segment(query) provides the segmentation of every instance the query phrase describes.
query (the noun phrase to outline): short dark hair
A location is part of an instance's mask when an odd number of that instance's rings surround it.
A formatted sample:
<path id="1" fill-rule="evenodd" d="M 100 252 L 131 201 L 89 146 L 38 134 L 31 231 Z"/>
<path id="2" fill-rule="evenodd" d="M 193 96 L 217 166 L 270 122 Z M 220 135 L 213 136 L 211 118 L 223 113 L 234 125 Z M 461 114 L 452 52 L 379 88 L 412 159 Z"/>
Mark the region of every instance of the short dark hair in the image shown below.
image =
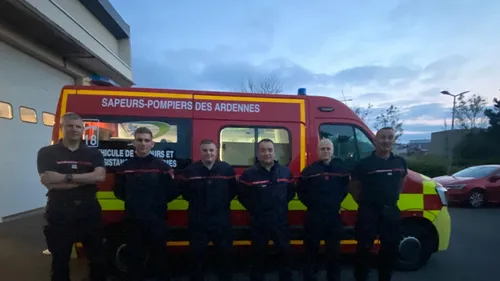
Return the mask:
<path id="1" fill-rule="evenodd" d="M 134 139 L 137 135 L 138 134 L 149 134 L 153 139 L 153 135 L 150 129 L 146 127 L 141 127 L 137 128 L 134 132 Z"/>
<path id="2" fill-rule="evenodd" d="M 272 143 L 274 147 L 274 143 L 271 139 L 267 138 L 265 138 L 263 139 L 258 142 L 258 146 L 260 146 L 261 143 L 265 142 Z"/>
<path id="3" fill-rule="evenodd" d="M 200 147 L 201 145 L 210 144 L 215 144 L 213 145 L 217 146 L 215 142 L 213 140 L 209 139 L 203 139 L 200 143 Z"/>

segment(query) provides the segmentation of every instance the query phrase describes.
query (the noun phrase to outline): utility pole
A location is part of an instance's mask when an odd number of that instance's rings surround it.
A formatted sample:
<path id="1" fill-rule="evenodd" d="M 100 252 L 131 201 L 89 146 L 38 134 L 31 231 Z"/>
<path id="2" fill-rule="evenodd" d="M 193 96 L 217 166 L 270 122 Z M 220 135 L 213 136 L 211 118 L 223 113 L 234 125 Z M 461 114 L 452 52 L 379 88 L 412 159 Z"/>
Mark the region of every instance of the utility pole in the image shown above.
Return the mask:
<path id="1" fill-rule="evenodd" d="M 343 101 L 346 105 L 347 100 L 348 101 L 352 101 L 353 99 L 352 98 L 346 99 L 345 94 L 344 96 L 344 92 L 342 89 L 341 93 L 342 91 Z"/>
<path id="2" fill-rule="evenodd" d="M 471 91 L 465 91 L 458 94 L 453 95 L 448 91 L 441 91 L 441 94 L 446 95 L 453 97 L 452 119 L 451 131 L 453 132 L 454 130 L 454 123 L 456 111 L 456 97 L 461 96 Z M 451 153 L 449 158 L 448 169 L 448 176 L 451 172 L 451 169 L 453 162 L 454 149 L 455 139 L 453 140 L 453 144 L 451 147 Z"/>

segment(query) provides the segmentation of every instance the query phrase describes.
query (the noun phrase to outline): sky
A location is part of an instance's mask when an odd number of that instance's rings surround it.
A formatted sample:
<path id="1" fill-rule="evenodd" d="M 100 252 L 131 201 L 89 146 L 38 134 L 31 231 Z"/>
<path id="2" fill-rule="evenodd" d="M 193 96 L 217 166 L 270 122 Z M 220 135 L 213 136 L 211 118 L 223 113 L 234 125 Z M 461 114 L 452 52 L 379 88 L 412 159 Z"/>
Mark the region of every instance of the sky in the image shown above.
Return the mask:
<path id="1" fill-rule="evenodd" d="M 402 141 L 430 138 L 430 133 L 450 127 L 453 98 L 439 94 L 442 89 L 457 93 L 466 91 L 483 96 L 490 105 L 494 97 L 499 97 L 500 51 L 500 0 L 410 0 L 348 1 L 318 0 L 309 2 L 294 0 L 213 1 L 191 0 L 109 0 L 131 28 L 132 54 L 132 68 L 136 86 L 201 90 L 239 91 L 245 79 L 258 80 L 270 75 L 277 77 L 283 85 L 285 93 L 296 94 L 298 88 L 306 87 L 308 95 L 321 95 L 343 100 L 350 106 L 366 106 L 369 102 L 374 106 L 367 124 L 372 128 L 374 117 L 391 104 L 399 107 L 404 130 Z"/>

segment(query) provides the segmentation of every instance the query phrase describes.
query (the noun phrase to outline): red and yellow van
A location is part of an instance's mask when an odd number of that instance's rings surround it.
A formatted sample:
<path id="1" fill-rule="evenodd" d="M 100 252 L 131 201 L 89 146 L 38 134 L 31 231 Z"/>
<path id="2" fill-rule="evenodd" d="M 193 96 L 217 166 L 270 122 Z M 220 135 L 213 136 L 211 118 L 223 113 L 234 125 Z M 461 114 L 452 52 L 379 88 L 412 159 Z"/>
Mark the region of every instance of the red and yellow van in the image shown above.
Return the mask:
<path id="1" fill-rule="evenodd" d="M 318 141 L 322 136 L 333 140 L 336 156 L 354 163 L 374 151 L 372 132 L 351 109 L 341 102 L 328 97 L 300 95 L 274 95 L 158 89 L 82 86 L 69 86 L 62 89 L 57 109 L 57 119 L 66 112 L 76 112 L 86 120 L 84 138 L 89 146 L 97 147 L 103 153 L 108 173 L 105 183 L 100 184 L 97 196 L 102 207 L 106 233 L 106 243 L 119 268 L 120 251 L 123 247 L 123 231 L 122 222 L 124 203 L 113 196 L 114 169 L 133 154 L 133 149 L 130 145 L 135 127 L 146 126 L 153 130 L 155 146 L 152 152 L 155 156 L 162 158 L 178 172 L 192 162 L 200 159 L 198 144 L 202 139 L 209 138 L 215 140 L 219 145 L 220 158 L 234 166 L 238 174 L 255 162 L 257 142 L 263 138 L 272 138 L 276 144 L 277 157 L 281 164 L 288 165 L 296 177 L 306 165 L 315 161 Z M 416 270 L 423 266 L 434 252 L 447 250 L 450 237 L 450 221 L 444 188 L 429 178 L 409 170 L 409 176 L 398 204 L 402 215 L 401 221 L 404 232 L 400 242 L 399 268 L 403 270 Z M 180 197 L 168 205 L 168 223 L 173 237 L 167 244 L 174 249 L 181 249 L 188 245 L 187 224 L 187 202 Z M 352 232 L 358 206 L 349 194 L 342 204 L 341 216 L 346 230 L 346 236 L 342 243 L 342 252 L 353 252 L 356 244 Z M 234 245 L 238 248 L 249 245 L 248 214 L 238 201 L 234 200 L 231 205 L 235 237 Z M 289 221 L 293 229 L 292 244 L 300 248 L 303 242 L 301 235 L 305 206 L 296 198 L 289 203 Z M 53 141 L 57 141 L 61 136 L 60 128 L 56 125 L 53 132 Z M 80 246 L 77 242 L 77 253 Z"/>

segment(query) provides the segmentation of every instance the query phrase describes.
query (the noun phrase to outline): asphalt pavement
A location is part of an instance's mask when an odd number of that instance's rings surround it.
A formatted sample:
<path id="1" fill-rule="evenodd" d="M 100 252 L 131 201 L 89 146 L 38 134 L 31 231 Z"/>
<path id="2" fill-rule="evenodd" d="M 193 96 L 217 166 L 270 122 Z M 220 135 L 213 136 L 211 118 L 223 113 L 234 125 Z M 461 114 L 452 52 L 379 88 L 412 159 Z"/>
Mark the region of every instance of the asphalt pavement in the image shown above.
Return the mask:
<path id="1" fill-rule="evenodd" d="M 471 209 L 465 208 L 452 208 L 450 212 L 452 217 L 452 237 L 448 251 L 435 254 L 424 268 L 415 272 L 397 272 L 393 280 L 398 281 L 446 280 L 461 281 L 491 281 L 500 280 L 500 215 L 500 208 Z M 45 256 L 41 253 L 46 247 L 42 233 L 43 219 L 41 213 L 28 217 L 0 224 L 0 281 L 49 281 L 50 256 Z M 86 262 L 82 260 L 73 260 L 71 263 L 72 281 L 82 281 L 86 271 Z M 343 280 L 348 281 L 354 280 L 352 276 L 351 262 L 347 261 L 344 267 Z M 237 274 L 236 280 L 248 280 L 245 274 Z M 277 280 L 277 274 L 270 274 L 268 281 Z M 301 280 L 297 270 L 295 280 Z M 188 280 L 185 278 L 175 278 L 174 280 Z M 324 276 L 319 280 L 325 280 Z M 214 277 L 209 280 L 216 280 Z"/>

